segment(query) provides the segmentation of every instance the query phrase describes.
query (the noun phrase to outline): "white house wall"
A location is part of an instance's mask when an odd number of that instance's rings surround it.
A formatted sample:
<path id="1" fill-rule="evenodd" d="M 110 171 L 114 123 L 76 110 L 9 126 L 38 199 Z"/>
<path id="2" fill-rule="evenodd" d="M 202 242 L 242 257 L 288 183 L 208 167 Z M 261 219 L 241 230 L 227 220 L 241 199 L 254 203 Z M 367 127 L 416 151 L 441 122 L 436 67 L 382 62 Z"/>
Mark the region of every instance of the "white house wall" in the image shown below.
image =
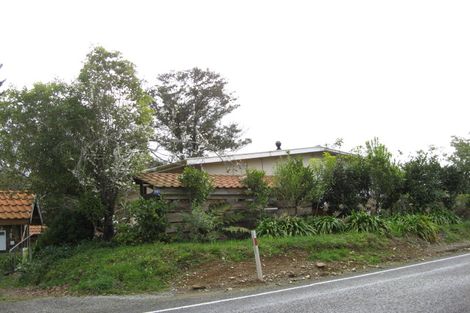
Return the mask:
<path id="1" fill-rule="evenodd" d="M 269 157 L 265 158 L 261 158 L 243 160 L 237 161 L 202 164 L 200 167 L 210 174 L 217 175 L 241 175 L 245 174 L 247 168 L 253 169 L 264 170 L 267 175 L 273 175 L 275 171 L 276 166 L 278 162 L 287 158 L 285 157 Z M 323 153 L 309 153 L 307 154 L 296 155 L 294 156 L 302 158 L 304 165 L 308 165 L 311 158 L 321 158 Z"/>

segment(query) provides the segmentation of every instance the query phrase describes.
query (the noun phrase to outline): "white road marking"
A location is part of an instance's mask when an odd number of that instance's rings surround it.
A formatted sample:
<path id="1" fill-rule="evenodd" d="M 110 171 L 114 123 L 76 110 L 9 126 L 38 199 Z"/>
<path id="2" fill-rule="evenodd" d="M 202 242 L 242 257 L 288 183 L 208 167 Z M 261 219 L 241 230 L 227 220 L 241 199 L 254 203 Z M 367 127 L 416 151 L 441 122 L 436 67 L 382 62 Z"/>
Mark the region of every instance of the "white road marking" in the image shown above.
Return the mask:
<path id="1" fill-rule="evenodd" d="M 436 260 L 428 261 L 420 263 L 385 270 L 363 274 L 354 276 L 341 278 L 298 286 L 259 293 L 236 297 L 194 304 L 152 311 L 144 312 L 147 313 L 156 313 L 173 311 L 209 305 L 240 300 L 257 297 L 274 294 L 312 287 L 315 286 L 350 280 L 371 276 L 377 275 L 390 272 L 416 267 L 429 264 L 436 263 L 459 258 L 463 257 L 470 256 L 470 253 L 454 256 Z"/>

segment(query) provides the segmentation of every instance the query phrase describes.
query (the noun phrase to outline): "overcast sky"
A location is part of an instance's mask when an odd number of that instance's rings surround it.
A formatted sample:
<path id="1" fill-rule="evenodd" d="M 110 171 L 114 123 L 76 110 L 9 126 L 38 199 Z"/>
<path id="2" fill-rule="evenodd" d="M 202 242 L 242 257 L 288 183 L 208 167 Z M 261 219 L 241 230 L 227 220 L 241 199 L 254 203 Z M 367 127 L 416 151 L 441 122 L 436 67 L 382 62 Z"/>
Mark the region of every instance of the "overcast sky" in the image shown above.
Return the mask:
<path id="1" fill-rule="evenodd" d="M 28 86 L 37 81 L 48 82 L 56 78 L 69 81 L 77 76 L 86 54 L 96 45 L 119 51 L 137 66 L 139 76 L 151 85 L 158 74 L 173 70 L 182 70 L 194 67 L 208 68 L 221 74 L 229 83 L 228 88 L 236 94 L 240 108 L 228 118 L 239 123 L 254 143 L 242 150 L 246 152 L 272 150 L 277 139 L 283 142 L 283 148 L 298 148 L 333 142 L 342 136 L 346 150 L 376 136 L 394 152 L 400 149 L 407 154 L 433 144 L 448 150 L 451 135 L 468 136 L 470 129 L 470 1 L 239 1 L 82 1 L 3 1 L 0 7 L 0 63 L 4 64 L 0 72 L 0 78 L 17 87 Z"/>

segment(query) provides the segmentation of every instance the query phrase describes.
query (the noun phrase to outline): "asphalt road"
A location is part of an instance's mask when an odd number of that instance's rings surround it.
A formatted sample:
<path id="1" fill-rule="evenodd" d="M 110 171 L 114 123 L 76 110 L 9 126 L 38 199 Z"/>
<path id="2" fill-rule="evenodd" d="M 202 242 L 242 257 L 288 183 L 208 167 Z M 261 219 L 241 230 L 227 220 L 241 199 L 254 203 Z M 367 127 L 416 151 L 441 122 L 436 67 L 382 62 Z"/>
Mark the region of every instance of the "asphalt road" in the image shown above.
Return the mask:
<path id="1" fill-rule="evenodd" d="M 444 312 L 449 313 L 470 312 L 470 254 L 456 256 L 374 272 L 292 287 L 285 289 L 269 290 L 250 294 L 214 295 L 203 296 L 198 294 L 187 297 L 174 297 L 170 295 L 118 297 L 76 297 L 50 298 L 8 303 L 0 303 L 0 312 L 114 312 L 150 312 L 154 313 L 167 312 L 199 312 L 203 313 L 238 312 L 269 313 L 284 312 L 334 312 L 338 313 L 365 312 Z"/>

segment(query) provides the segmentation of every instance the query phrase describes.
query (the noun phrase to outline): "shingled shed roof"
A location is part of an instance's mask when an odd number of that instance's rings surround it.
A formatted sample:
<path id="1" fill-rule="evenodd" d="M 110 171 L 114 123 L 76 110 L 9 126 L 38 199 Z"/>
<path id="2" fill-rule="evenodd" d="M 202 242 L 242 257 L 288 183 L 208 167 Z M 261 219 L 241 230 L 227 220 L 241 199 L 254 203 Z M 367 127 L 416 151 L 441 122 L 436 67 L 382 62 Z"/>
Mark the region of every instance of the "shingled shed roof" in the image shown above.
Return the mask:
<path id="1" fill-rule="evenodd" d="M 152 172 L 148 173 L 144 173 L 136 177 L 136 181 L 148 184 L 154 187 L 161 188 L 176 188 L 183 187 L 179 179 L 180 173 L 165 173 Z M 236 175 L 209 175 L 213 180 L 214 188 L 245 188 L 241 182 L 244 176 Z M 268 182 L 272 181 L 272 177 L 267 177 Z"/>
<path id="2" fill-rule="evenodd" d="M 46 231 L 47 230 L 47 226 L 41 225 L 30 225 L 29 228 L 30 226 L 29 232 L 31 236 L 38 235 L 39 235 Z"/>
<path id="3" fill-rule="evenodd" d="M 35 201 L 35 196 L 31 193 L 16 191 L 0 191 L 0 220 L 19 220 L 30 219 L 33 211 L 33 205 Z"/>

